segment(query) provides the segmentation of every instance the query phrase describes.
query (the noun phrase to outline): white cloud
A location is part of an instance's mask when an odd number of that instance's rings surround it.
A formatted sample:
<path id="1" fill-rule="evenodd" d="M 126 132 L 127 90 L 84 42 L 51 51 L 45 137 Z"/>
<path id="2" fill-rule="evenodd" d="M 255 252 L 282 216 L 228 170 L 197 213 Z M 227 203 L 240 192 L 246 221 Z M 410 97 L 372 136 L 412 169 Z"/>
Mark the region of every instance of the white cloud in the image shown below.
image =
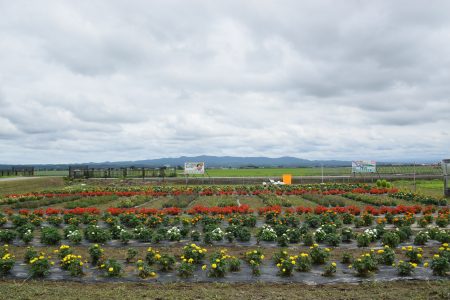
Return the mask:
<path id="1" fill-rule="evenodd" d="M 436 1 L 426 6 L 407 1 L 346 2 L 324 1 L 215 1 L 105 1 L 87 1 L 0 1 L 0 155 L 0 163 L 44 163 L 127 160 L 199 154 L 248 156 L 293 156 L 312 159 L 338 159 L 369 158 L 387 160 L 418 158 L 436 160 L 449 155 L 450 96 L 450 2 Z"/>

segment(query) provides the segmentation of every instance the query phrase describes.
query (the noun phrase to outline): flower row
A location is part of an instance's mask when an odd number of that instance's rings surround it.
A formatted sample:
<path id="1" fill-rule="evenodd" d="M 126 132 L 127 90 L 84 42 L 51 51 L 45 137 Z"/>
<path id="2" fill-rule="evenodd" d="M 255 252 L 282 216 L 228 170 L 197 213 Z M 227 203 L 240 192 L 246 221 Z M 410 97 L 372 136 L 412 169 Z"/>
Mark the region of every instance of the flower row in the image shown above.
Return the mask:
<path id="1" fill-rule="evenodd" d="M 138 258 L 138 250 L 129 247 L 124 264 L 135 266 L 135 274 L 141 278 L 155 278 L 160 273 L 176 270 L 179 277 L 186 278 L 193 276 L 195 271 L 199 269 L 203 270 L 207 276 L 219 278 L 229 273 L 240 271 L 242 261 L 250 267 L 253 275 L 261 276 L 260 266 L 267 260 L 261 249 L 250 250 L 244 253 L 240 258 L 228 254 L 228 250 L 224 249 L 211 253 L 205 262 L 208 250 L 195 244 L 191 244 L 183 247 L 181 255 L 177 256 L 168 253 L 164 253 L 152 248 L 148 248 L 144 257 Z M 377 272 L 380 265 L 396 267 L 398 275 L 403 276 L 411 275 L 420 264 L 425 268 L 430 267 L 434 275 L 447 276 L 450 269 L 450 249 L 447 243 L 443 243 L 431 258 L 426 259 L 420 247 L 407 247 L 403 249 L 405 260 L 397 260 L 397 254 L 388 246 L 378 249 L 373 249 L 355 258 L 348 252 L 343 253 L 341 262 L 348 265 L 348 270 L 354 270 L 354 275 L 365 277 Z M 88 249 L 89 259 L 75 253 L 69 245 L 63 245 L 54 251 L 56 261 L 53 260 L 52 256 L 28 247 L 24 256 L 24 262 L 28 264 L 30 277 L 44 277 L 49 275 L 52 266 L 58 263 L 60 268 L 68 272 L 71 276 L 80 277 L 85 275 L 86 268 L 100 271 L 100 276 L 109 277 L 121 277 L 125 271 L 124 265 L 115 259 L 107 258 L 101 246 L 95 244 Z M 309 251 L 296 254 L 290 254 L 285 250 L 281 250 L 273 254 L 272 262 L 278 270 L 277 275 L 285 277 L 292 276 L 294 271 L 301 272 L 309 272 L 314 265 L 324 265 L 322 276 L 335 276 L 337 269 L 337 263 L 330 260 L 331 249 L 314 244 Z M 4 245 L 0 250 L 0 275 L 4 276 L 10 273 L 15 263 L 15 257 L 10 253 L 8 245 Z"/>

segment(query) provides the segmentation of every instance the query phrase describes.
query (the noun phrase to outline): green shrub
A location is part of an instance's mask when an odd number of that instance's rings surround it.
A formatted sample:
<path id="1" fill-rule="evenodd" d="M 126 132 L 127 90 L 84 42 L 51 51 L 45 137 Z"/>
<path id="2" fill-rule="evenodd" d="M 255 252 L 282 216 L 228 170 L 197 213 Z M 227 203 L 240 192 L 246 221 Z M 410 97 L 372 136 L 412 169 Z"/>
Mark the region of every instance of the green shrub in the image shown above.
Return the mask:
<path id="1" fill-rule="evenodd" d="M 0 240 L 1 242 L 9 244 L 10 243 L 16 238 L 17 234 L 17 232 L 13 230 L 0 230 Z"/>
<path id="2" fill-rule="evenodd" d="M 90 255 L 91 264 L 94 265 L 100 265 L 103 260 L 104 254 L 103 256 L 104 250 L 97 244 L 93 244 L 95 245 L 90 246 L 88 251 Z"/>
<path id="3" fill-rule="evenodd" d="M 53 263 L 54 262 L 50 262 L 48 258 L 44 255 L 40 255 L 40 256 L 34 258 L 30 260 L 30 276 L 33 277 L 44 277 L 48 275 L 49 274 L 50 268 Z"/>
<path id="4" fill-rule="evenodd" d="M 386 245 L 384 248 L 377 251 L 378 257 L 378 261 L 381 265 L 382 264 L 390 266 L 394 263 L 395 259 L 395 253 L 393 249 Z"/>
<path id="5" fill-rule="evenodd" d="M 322 276 L 329 277 L 334 276 L 335 272 L 336 274 L 337 266 L 335 262 L 333 262 L 325 266 L 324 271 L 322 274 Z"/>
<path id="6" fill-rule="evenodd" d="M 353 268 L 358 272 L 356 273 L 360 276 L 365 277 L 369 275 L 378 269 L 376 260 L 371 253 L 366 253 L 366 254 L 362 254 L 360 258 L 356 259 L 353 263 Z"/>
<path id="7" fill-rule="evenodd" d="M 397 265 L 397 271 L 400 276 L 407 276 L 411 275 L 411 274 L 417 266 L 417 264 L 410 262 L 399 261 L 399 262 Z"/>
<path id="8" fill-rule="evenodd" d="M 447 272 L 449 272 L 450 270 L 450 263 L 448 259 L 437 254 L 436 253 L 433 258 L 430 265 L 434 275 L 442 276 L 446 276 Z"/>
<path id="9" fill-rule="evenodd" d="M 106 276 L 111 277 L 119 277 L 121 274 L 122 270 L 122 266 L 120 263 L 113 259 L 108 259 L 105 263 L 101 265 L 101 268 L 105 270 L 106 274 Z"/>
<path id="10" fill-rule="evenodd" d="M 388 246 L 391 248 L 395 248 L 399 245 L 400 241 L 400 238 L 398 234 L 394 232 L 389 231 L 389 232 L 384 233 L 381 239 L 383 244 Z"/>
<path id="11" fill-rule="evenodd" d="M 55 245 L 59 243 L 61 241 L 62 237 L 60 233 L 59 234 L 59 230 L 53 227 L 43 227 L 41 231 L 41 243 L 48 245 Z"/>
<path id="12" fill-rule="evenodd" d="M 311 256 L 307 253 L 301 253 L 298 257 L 297 259 L 296 270 L 302 272 L 307 272 L 311 270 L 312 266 L 312 261 Z"/>
<path id="13" fill-rule="evenodd" d="M 311 248 L 310 254 L 312 261 L 313 264 L 324 264 L 328 259 L 330 255 L 329 251 L 331 251 L 327 248 L 324 249 L 319 247 L 318 244 L 314 244 Z"/>
<path id="14" fill-rule="evenodd" d="M 103 243 L 111 239 L 111 235 L 110 232 L 104 229 L 97 225 L 89 225 L 85 230 L 85 231 L 84 235 L 87 240 L 92 243 Z"/>
<path id="15" fill-rule="evenodd" d="M 195 265 L 186 261 L 182 261 L 177 270 L 178 272 L 178 276 L 180 276 L 182 278 L 187 278 L 193 276 L 194 268 L 195 270 Z"/>

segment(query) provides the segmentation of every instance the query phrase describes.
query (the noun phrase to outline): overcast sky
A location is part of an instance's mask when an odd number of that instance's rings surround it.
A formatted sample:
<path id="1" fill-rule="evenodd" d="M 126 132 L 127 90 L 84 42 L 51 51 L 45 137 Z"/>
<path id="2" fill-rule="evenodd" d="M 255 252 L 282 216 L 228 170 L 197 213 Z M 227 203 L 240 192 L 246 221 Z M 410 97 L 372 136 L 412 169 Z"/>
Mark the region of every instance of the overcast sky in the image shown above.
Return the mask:
<path id="1" fill-rule="evenodd" d="M 0 163 L 58 163 L 131 160 L 187 155 L 292 156 L 309 159 L 439 160 L 450 155 L 450 1 L 219 1 L 22 1 L 0 0 Z"/>

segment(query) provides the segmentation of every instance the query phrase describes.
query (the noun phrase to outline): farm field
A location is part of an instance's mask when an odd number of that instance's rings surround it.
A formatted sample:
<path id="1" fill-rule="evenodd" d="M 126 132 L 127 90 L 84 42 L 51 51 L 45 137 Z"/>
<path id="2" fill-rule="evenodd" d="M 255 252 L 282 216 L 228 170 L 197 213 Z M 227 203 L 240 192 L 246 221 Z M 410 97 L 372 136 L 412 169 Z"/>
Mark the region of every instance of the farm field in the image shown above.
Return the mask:
<path id="1" fill-rule="evenodd" d="M 307 167 L 303 168 L 269 168 L 247 169 L 208 169 L 206 170 L 209 176 L 214 177 L 253 177 L 251 176 L 260 177 L 281 176 L 284 174 L 291 174 L 294 176 L 318 176 L 322 175 L 322 168 L 318 167 Z M 413 174 L 415 170 L 416 174 L 442 174 L 441 168 L 433 166 L 416 166 L 415 168 L 412 166 L 377 166 L 377 172 L 381 174 Z M 325 176 L 340 175 L 351 175 L 351 167 L 323 167 L 323 173 Z M 181 172 L 179 176 L 183 176 Z"/>
<path id="2" fill-rule="evenodd" d="M 207 175 L 211 177 L 279 177 L 285 174 L 292 174 L 292 176 L 322 176 L 322 167 L 300 167 L 298 168 L 251 168 L 247 169 L 243 168 L 217 169 L 214 168 L 206 170 Z M 407 165 L 391 166 L 381 166 L 383 165 L 377 167 L 377 172 L 382 175 L 383 174 L 413 174 L 414 172 L 419 175 L 421 174 L 438 175 L 442 174 L 442 169 L 438 166 L 425 165 L 411 166 Z M 351 167 L 323 167 L 323 176 L 340 176 L 351 175 Z M 42 177 L 51 176 L 69 176 L 69 170 L 38 170 L 40 169 L 34 171 L 34 176 Z M 184 176 L 183 171 L 177 171 L 177 175 L 182 177 Z M 200 175 L 189 175 L 197 178 Z"/>
<path id="3" fill-rule="evenodd" d="M 86 286 L 79 298 L 102 297 L 127 299 L 126 289 L 136 289 L 134 297 L 176 298 L 181 288 L 186 291 L 182 296 L 187 299 L 202 297 L 211 298 L 240 297 L 260 299 L 265 296 L 316 299 L 330 296 L 333 290 L 335 299 L 360 298 L 377 295 L 381 298 L 402 297 L 439 299 L 448 294 L 450 263 L 450 223 L 448 200 L 437 194 L 439 182 L 417 182 L 416 187 L 423 186 L 423 193 L 412 193 L 407 183 L 393 184 L 381 182 L 377 185 L 355 184 L 320 184 L 277 186 L 250 185 L 220 186 L 159 186 L 130 181 L 64 181 L 60 178 L 40 178 L 11 182 L 0 182 L 0 268 L 3 278 L 0 283 L 4 295 L 16 294 L 18 299 L 34 297 L 50 298 L 58 292 L 68 299 L 80 283 Z M 414 289 L 410 283 L 402 279 L 415 280 Z"/>

